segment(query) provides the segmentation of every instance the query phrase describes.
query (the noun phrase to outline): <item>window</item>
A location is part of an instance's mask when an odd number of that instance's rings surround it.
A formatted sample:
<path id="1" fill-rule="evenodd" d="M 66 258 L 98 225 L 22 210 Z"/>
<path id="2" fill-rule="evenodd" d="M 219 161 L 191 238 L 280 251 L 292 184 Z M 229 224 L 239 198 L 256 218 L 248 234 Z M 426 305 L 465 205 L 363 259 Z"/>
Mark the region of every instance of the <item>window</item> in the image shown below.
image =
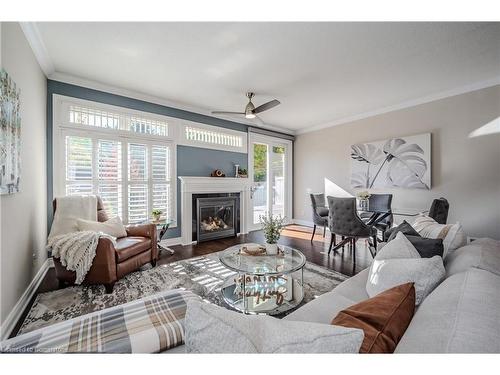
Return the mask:
<path id="1" fill-rule="evenodd" d="M 120 216 L 125 223 L 140 223 L 148 220 L 153 209 L 161 209 L 163 218 L 175 218 L 175 212 L 175 176 L 175 143 L 167 137 L 168 131 L 167 122 L 136 114 L 122 113 L 119 108 L 113 110 L 94 108 L 88 105 L 77 105 L 61 103 L 61 118 L 69 121 L 60 121 L 54 143 L 56 147 L 54 175 L 55 181 L 55 195 L 67 195 L 98 194 L 102 199 L 109 217 Z"/>
<path id="2" fill-rule="evenodd" d="M 214 126 L 207 125 L 199 123 L 195 123 L 184 121 L 181 127 L 181 135 L 179 141 L 180 144 L 197 147 L 207 148 L 237 152 L 247 153 L 247 133 L 242 132 L 229 129 L 225 129 Z"/>
<path id="3" fill-rule="evenodd" d="M 97 127 L 107 129 L 111 129 L 127 131 L 144 134 L 163 136 L 168 136 L 168 123 L 165 121 L 161 121 L 153 119 L 144 118 L 129 114 L 121 114 L 114 112 L 76 105 L 66 104 L 66 112 L 69 118 L 68 120 L 70 124 L 76 124 Z"/>

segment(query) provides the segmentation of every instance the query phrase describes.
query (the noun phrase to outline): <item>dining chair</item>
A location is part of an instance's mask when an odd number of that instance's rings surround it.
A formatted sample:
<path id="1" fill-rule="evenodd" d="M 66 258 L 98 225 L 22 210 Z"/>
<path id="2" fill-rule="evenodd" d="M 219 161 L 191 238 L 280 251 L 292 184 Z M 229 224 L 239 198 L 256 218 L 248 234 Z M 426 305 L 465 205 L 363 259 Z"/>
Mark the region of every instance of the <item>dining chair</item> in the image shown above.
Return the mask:
<path id="1" fill-rule="evenodd" d="M 356 198 L 340 198 L 328 196 L 329 214 L 328 226 L 334 238 L 334 234 L 342 236 L 342 241 L 335 245 L 331 240 L 328 253 L 329 255 L 333 249 L 334 253 L 338 248 L 342 247 L 346 244 L 351 244 L 353 251 L 353 255 L 355 258 L 356 241 L 361 238 L 373 239 L 373 246 L 376 253 L 377 246 L 376 229 L 372 226 L 367 224 L 358 216 L 356 206 Z M 370 250 L 373 257 L 374 253 Z"/>
<path id="2" fill-rule="evenodd" d="M 442 224 L 446 224 L 447 222 L 448 213 L 449 209 L 449 202 L 444 198 L 442 197 L 438 199 L 434 199 L 432 203 L 429 211 L 428 216 L 434 219 L 437 223 Z"/>
<path id="3" fill-rule="evenodd" d="M 381 238 L 384 239 L 384 233 L 393 226 L 393 221 L 392 206 L 392 202 L 393 194 L 371 194 L 369 198 L 369 208 L 370 212 L 364 212 L 360 214 L 360 217 L 366 222 L 375 214 L 378 212 L 389 212 L 391 213 L 381 220 L 376 222 L 375 227 L 377 229 L 381 232 Z"/>
<path id="4" fill-rule="evenodd" d="M 325 196 L 322 192 L 321 194 L 310 194 L 311 203 L 313 220 L 314 226 L 312 235 L 311 242 L 313 241 L 316 229 L 318 225 L 323 227 L 323 239 L 326 234 L 326 227 L 328 223 L 328 208 L 326 207 Z"/>

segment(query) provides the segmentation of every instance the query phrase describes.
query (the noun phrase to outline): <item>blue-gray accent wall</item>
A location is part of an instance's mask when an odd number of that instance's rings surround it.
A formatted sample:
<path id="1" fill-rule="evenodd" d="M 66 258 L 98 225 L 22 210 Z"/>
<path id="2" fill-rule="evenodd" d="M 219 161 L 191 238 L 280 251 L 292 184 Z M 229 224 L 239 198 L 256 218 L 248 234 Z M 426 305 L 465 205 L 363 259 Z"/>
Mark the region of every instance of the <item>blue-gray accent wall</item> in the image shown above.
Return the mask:
<path id="1" fill-rule="evenodd" d="M 208 116 L 144 101 L 87 88 L 52 80 L 47 80 L 47 191 L 48 231 L 52 222 L 53 176 L 53 94 L 57 94 L 82 99 L 163 115 L 246 132 L 248 128 L 247 125 Z M 247 168 L 247 154 L 184 146 L 177 146 L 177 176 L 209 176 L 214 169 L 221 169 L 229 176 L 234 173 L 234 164 L 239 164 L 242 168 Z M 177 199 L 177 218 L 178 226 L 169 231 L 168 238 L 180 236 L 180 199 Z M 177 181 L 177 197 L 180 197 L 180 182 Z"/>

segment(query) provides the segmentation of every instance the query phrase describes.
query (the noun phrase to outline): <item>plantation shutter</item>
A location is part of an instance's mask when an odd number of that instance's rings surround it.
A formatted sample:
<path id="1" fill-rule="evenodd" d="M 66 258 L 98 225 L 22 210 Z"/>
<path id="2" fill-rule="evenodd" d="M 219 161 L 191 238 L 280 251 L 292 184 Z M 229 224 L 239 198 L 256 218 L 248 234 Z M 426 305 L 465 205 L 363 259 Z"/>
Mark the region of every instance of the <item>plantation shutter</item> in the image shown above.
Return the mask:
<path id="1" fill-rule="evenodd" d="M 143 144 L 130 143 L 128 146 L 128 202 L 128 223 L 139 223 L 147 220 L 149 216 L 148 187 L 148 172 L 147 168 L 148 160 L 148 153 L 147 146 Z"/>
<path id="2" fill-rule="evenodd" d="M 113 217 L 117 216 L 122 217 L 122 145 L 120 141 L 102 140 L 98 140 L 98 194 L 102 199 L 107 213 L 109 217 Z"/>
<path id="3" fill-rule="evenodd" d="M 65 141 L 66 148 L 65 159 L 66 189 L 66 195 L 92 194 L 93 188 L 93 143 L 91 138 L 75 136 L 66 136 Z"/>
<path id="4" fill-rule="evenodd" d="M 162 218 L 171 217 L 171 212 L 170 173 L 170 148 L 166 146 L 153 145 L 151 149 L 152 165 L 152 208 L 162 210 Z"/>

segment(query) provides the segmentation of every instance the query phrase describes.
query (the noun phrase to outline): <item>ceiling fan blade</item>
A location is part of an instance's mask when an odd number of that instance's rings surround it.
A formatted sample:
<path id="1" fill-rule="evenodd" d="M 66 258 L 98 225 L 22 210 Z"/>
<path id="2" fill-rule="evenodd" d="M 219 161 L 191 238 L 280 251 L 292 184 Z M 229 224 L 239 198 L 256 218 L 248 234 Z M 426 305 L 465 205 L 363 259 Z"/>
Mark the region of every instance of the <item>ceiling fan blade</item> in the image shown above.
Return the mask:
<path id="1" fill-rule="evenodd" d="M 260 113 L 267 110 L 271 109 L 280 104 L 280 101 L 274 99 L 270 101 L 259 106 L 254 109 L 253 113 Z"/>
<path id="2" fill-rule="evenodd" d="M 222 111 L 213 111 L 210 113 L 215 114 L 221 114 L 225 115 L 226 114 L 231 115 L 235 115 L 235 114 L 239 115 L 243 115 L 246 113 L 242 112 L 238 112 Z"/>

